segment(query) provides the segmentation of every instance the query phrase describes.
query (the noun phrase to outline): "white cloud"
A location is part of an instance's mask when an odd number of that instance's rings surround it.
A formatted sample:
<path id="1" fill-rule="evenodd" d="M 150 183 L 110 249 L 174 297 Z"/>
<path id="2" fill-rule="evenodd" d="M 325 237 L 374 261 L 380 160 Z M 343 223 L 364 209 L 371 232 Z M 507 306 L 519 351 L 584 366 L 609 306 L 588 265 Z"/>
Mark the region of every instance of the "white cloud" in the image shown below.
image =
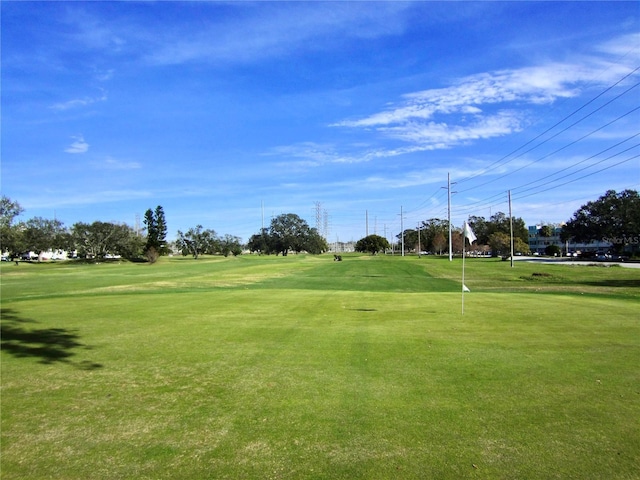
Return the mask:
<path id="1" fill-rule="evenodd" d="M 32 195 L 25 203 L 28 209 L 33 209 L 40 208 L 44 209 L 88 206 L 113 202 L 118 202 L 142 199 L 152 197 L 154 192 L 143 190 L 102 190 L 98 189 L 90 191 L 75 191 L 71 192 L 68 190 L 58 190 L 40 191 Z"/>
<path id="2" fill-rule="evenodd" d="M 376 129 L 389 137 L 401 140 L 409 144 L 397 147 L 375 148 L 365 145 L 358 145 L 352 148 L 346 147 L 341 151 L 333 145 L 325 145 L 312 142 L 307 142 L 286 146 L 275 147 L 264 155 L 283 158 L 282 165 L 304 167 L 317 167 L 329 164 L 349 164 L 362 163 L 414 153 L 446 149 L 455 144 L 505 135 L 521 129 L 520 114 L 506 110 L 490 116 L 474 116 L 468 125 L 450 125 L 443 123 L 410 121 L 400 125 L 380 127 Z"/>
<path id="3" fill-rule="evenodd" d="M 303 143 L 280 148 L 272 153 L 297 161 L 298 166 L 316 166 L 332 163 L 355 163 L 425 151 L 447 149 L 457 145 L 503 136 L 522 131 L 528 122 L 528 116 L 536 106 L 579 95 L 583 87 L 598 82 L 607 84 L 630 72 L 630 68 L 622 64 L 614 64 L 606 58 L 593 55 L 579 59 L 572 63 L 554 62 L 516 69 L 506 69 L 466 76 L 454 82 L 448 87 L 423 90 L 404 94 L 398 103 L 380 111 L 359 119 L 347 119 L 328 126 L 357 128 L 403 142 L 405 144 L 376 149 L 367 144 L 357 148 L 318 145 L 314 143 Z M 600 50 L 609 54 L 621 52 L 625 42 L 640 39 L 640 35 L 629 35 L 601 46 Z"/>
<path id="4" fill-rule="evenodd" d="M 517 114 L 509 111 L 503 111 L 496 115 L 488 116 L 479 116 L 473 123 L 460 125 L 449 125 L 445 123 L 437 123 L 433 122 L 423 123 L 412 121 L 399 126 L 379 128 L 380 131 L 392 137 L 416 144 L 428 146 L 434 149 L 441 149 L 451 145 L 473 140 L 484 139 L 510 134 L 521 129 L 521 123 Z"/>
<path id="5" fill-rule="evenodd" d="M 97 70 L 96 68 L 94 75 L 96 79 L 97 80 L 101 82 L 106 82 L 110 80 L 114 77 L 115 71 L 114 69 L 102 70 Z"/>
<path id="6" fill-rule="evenodd" d="M 630 34 L 597 46 L 595 55 L 574 58 L 571 62 L 553 62 L 515 69 L 506 69 L 480 73 L 464 77 L 443 88 L 430 89 L 408 93 L 402 96 L 400 101 L 380 111 L 359 119 L 346 119 L 329 126 L 363 129 L 380 133 L 387 137 L 398 139 L 416 147 L 405 152 L 427 149 L 441 149 L 472 141 L 507 135 L 522 130 L 525 119 L 524 105 L 534 106 L 552 103 L 556 100 L 578 96 L 584 86 L 598 82 L 606 85 L 632 70 L 619 59 L 611 60 L 611 55 L 627 55 L 631 50 L 630 45 L 640 42 L 640 34 Z M 399 149 L 395 149 L 381 156 L 394 155 Z"/>
<path id="7" fill-rule="evenodd" d="M 86 97 L 74 99 L 54 104 L 49 107 L 54 110 L 62 111 L 89 106 L 96 103 L 106 101 L 107 97 L 106 91 L 102 90 L 101 95 L 92 97 Z"/>
<path id="8" fill-rule="evenodd" d="M 70 137 L 75 140 L 63 151 L 72 154 L 80 154 L 85 153 L 89 150 L 89 145 L 84 139 L 82 135 L 78 136 L 74 136 Z"/>
<path id="9" fill-rule="evenodd" d="M 313 142 L 302 142 L 297 144 L 275 147 L 264 155 L 270 156 L 285 157 L 283 158 L 294 159 L 299 166 L 317 166 L 329 163 L 335 163 L 339 161 L 339 158 L 331 145 L 320 144 Z M 290 162 L 286 162 L 290 166 Z"/>
<path id="10" fill-rule="evenodd" d="M 600 45 L 596 48 L 600 51 L 607 54 L 626 56 L 631 52 L 638 49 L 638 45 L 640 45 L 640 33 L 636 32 L 615 38 Z"/>
<path id="11" fill-rule="evenodd" d="M 138 162 L 131 162 L 118 160 L 111 157 L 106 157 L 105 162 L 95 165 L 99 168 L 111 170 L 132 170 L 139 169 L 143 166 Z"/>
<path id="12" fill-rule="evenodd" d="M 332 37 L 337 43 L 346 38 L 372 38 L 403 33 L 408 16 L 405 12 L 412 5 L 402 2 L 381 3 L 373 10 L 369 5 L 356 2 L 312 2 L 288 4 L 286 9 L 261 3 L 259 15 L 252 15 L 251 5 L 244 5 L 245 11 L 241 7 L 233 17 L 222 17 L 218 22 L 209 22 L 204 29 L 193 31 L 193 24 L 188 25 L 188 34 L 178 25 L 171 31 L 166 32 L 144 57 L 148 63 L 160 65 L 181 64 L 187 62 L 221 62 L 242 63 L 285 55 L 291 52 L 330 44 Z M 322 42 L 313 42 L 314 38 L 321 38 Z"/>
<path id="13" fill-rule="evenodd" d="M 283 158 L 278 165 L 290 168 L 295 166 L 304 168 L 309 167 L 317 167 L 329 164 L 353 164 L 367 162 L 382 158 L 393 157 L 415 152 L 445 148 L 445 145 L 413 146 L 408 146 L 397 148 L 375 149 L 365 145 L 359 145 L 350 147 L 345 147 L 343 152 L 338 152 L 334 145 L 320 144 L 312 142 L 302 142 L 292 145 L 275 147 L 263 155 Z"/>
<path id="14" fill-rule="evenodd" d="M 477 74 L 463 78 L 449 87 L 415 92 L 404 95 L 404 102 L 398 107 L 386 110 L 358 120 L 346 120 L 332 125 L 347 127 L 372 127 L 406 123 L 418 120 L 428 120 L 438 115 L 465 115 L 471 114 L 480 115 L 482 111 L 481 106 L 494 104 L 520 102 L 534 104 L 549 103 L 559 98 L 571 97 L 577 94 L 575 83 L 588 79 L 583 67 L 553 63 L 542 66 Z"/>

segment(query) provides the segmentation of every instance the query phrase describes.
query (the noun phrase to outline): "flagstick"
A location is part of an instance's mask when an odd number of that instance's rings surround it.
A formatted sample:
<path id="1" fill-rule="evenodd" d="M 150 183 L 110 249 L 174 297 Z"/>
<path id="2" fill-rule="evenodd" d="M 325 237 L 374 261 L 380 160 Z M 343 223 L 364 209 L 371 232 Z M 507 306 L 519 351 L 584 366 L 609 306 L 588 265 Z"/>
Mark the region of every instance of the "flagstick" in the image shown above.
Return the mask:
<path id="1" fill-rule="evenodd" d="M 464 302 L 465 280 L 465 250 L 466 238 L 463 232 L 463 250 L 462 255 L 463 253 L 462 272 L 462 313 L 460 314 L 464 315 Z"/>
<path id="2" fill-rule="evenodd" d="M 462 234 L 463 245 L 462 256 L 463 254 L 462 271 L 462 316 L 464 313 L 464 294 L 465 290 L 469 291 L 465 284 L 465 266 L 466 254 L 465 250 L 466 246 L 466 240 L 468 237 L 471 246 L 473 242 L 477 239 L 470 226 L 465 221 L 463 227 L 463 236 Z"/>

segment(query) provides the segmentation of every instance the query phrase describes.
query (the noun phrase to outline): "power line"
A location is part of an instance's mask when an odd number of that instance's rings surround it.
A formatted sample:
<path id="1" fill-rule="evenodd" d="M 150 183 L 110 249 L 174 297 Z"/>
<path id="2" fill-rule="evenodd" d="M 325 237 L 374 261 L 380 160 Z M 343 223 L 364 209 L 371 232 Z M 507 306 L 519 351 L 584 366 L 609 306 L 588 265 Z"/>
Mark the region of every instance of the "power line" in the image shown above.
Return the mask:
<path id="1" fill-rule="evenodd" d="M 640 84 L 637 83 L 608 102 L 563 130 L 512 159 L 507 162 L 503 161 L 537 140 L 582 110 L 635 73 L 640 69 L 640 65 L 633 70 L 608 87 L 593 98 L 547 129 L 524 144 L 492 163 L 481 172 L 471 176 L 458 180 L 458 183 L 463 183 L 478 177 L 482 176 L 493 169 L 499 164 L 506 164 L 542 145 L 575 125 L 611 103 L 631 90 Z M 467 191 L 483 185 L 481 185 L 464 190 Z"/>
<path id="2" fill-rule="evenodd" d="M 544 156 L 537 160 L 517 169 L 478 185 L 469 188 L 465 190 L 460 191 L 460 193 L 466 192 L 486 185 L 508 176 L 529 166 L 532 164 L 571 146 L 601 130 L 639 109 L 640 107 L 636 107 L 626 113 L 578 139 L 551 153 Z M 600 107 L 586 115 L 577 121 L 538 144 L 506 162 L 503 165 L 519 158 L 523 155 L 530 152 L 535 149 L 560 135 L 584 120 L 588 118 L 600 110 L 627 93 L 632 89 L 640 85 L 640 81 L 624 92 Z"/>
<path id="3" fill-rule="evenodd" d="M 611 165 L 560 184 L 555 185 L 545 189 L 540 190 L 524 195 L 520 195 L 514 200 L 519 200 L 562 187 L 569 184 L 589 177 L 628 162 L 636 158 L 640 157 L 640 154 L 638 154 Z M 480 205 L 476 204 L 461 210 L 463 212 L 468 212 L 474 210 L 479 210 L 485 208 L 494 207 L 503 204 L 504 201 L 496 203 L 488 202 Z M 640 146 L 640 144 L 637 144 L 624 150 L 599 161 L 580 171 L 583 171 L 594 166 L 595 166 Z M 523 191 L 521 193 L 553 183 L 564 178 L 567 178 L 580 172 L 573 172 L 559 178 L 531 188 Z M 500 193 L 488 198 L 487 200 L 494 197 L 503 195 L 505 193 L 501 192 Z"/>
<path id="4" fill-rule="evenodd" d="M 604 162 L 629 151 L 640 146 L 640 143 L 627 148 L 627 149 L 621 151 L 592 164 L 582 169 L 575 172 L 569 173 L 558 178 L 541 184 L 535 187 L 531 187 L 523 190 L 518 193 L 523 193 L 557 181 L 579 173 L 587 169 L 600 164 Z M 588 158 L 590 159 L 600 154 L 597 154 Z M 540 193 L 539 191 L 535 193 Z"/>
<path id="5" fill-rule="evenodd" d="M 549 157 L 589 137 L 636 111 L 640 109 L 640 105 L 613 120 L 603 125 L 575 140 L 547 154 L 540 158 L 498 177 L 492 179 L 484 183 L 460 192 L 461 193 L 483 186 L 501 179 L 513 174 Z M 640 83 L 636 84 L 640 86 Z"/>
<path id="6" fill-rule="evenodd" d="M 638 154 L 633 156 L 614 164 L 591 173 L 584 175 L 580 177 L 546 189 L 542 190 L 526 195 L 518 197 L 518 200 L 524 198 L 557 188 L 561 187 L 574 182 L 591 176 L 601 172 L 620 165 L 640 157 L 640 154 Z"/>
<path id="7" fill-rule="evenodd" d="M 637 133 L 601 151 L 558 171 L 528 183 L 512 188 L 512 190 L 517 190 L 527 186 L 532 185 L 541 181 L 559 174 L 560 173 L 575 167 L 604 153 L 611 150 L 640 135 L 640 133 Z M 597 162 L 585 167 L 580 170 L 576 171 L 542 184 L 521 191 L 520 193 L 526 192 L 557 181 L 563 178 L 574 175 L 578 173 L 624 153 L 640 145 L 639 143 Z M 464 211 L 475 209 L 486 208 L 493 199 L 503 194 L 501 192 L 481 200 L 480 199 L 481 204 L 476 203 L 466 208 Z M 640 109 L 638 106 L 635 110 Z M 589 135 L 593 133 L 592 131 Z"/>
<path id="8" fill-rule="evenodd" d="M 512 190 L 517 190 L 524 187 L 534 184 L 563 172 L 594 158 L 638 136 L 640 136 L 640 132 L 639 132 L 597 153 L 580 161 L 559 170 L 555 172 L 535 180 L 516 187 L 512 188 Z"/>

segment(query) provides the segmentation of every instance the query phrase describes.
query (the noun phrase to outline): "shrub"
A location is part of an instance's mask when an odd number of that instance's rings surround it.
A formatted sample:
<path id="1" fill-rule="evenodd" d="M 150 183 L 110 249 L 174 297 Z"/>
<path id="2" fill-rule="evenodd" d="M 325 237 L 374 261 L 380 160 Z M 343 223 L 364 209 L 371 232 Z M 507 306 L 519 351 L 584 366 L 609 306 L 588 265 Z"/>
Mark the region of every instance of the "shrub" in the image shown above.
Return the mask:
<path id="1" fill-rule="evenodd" d="M 153 264 L 157 261 L 160 255 L 160 254 L 156 248 L 152 246 L 147 249 L 145 253 L 145 256 L 149 263 Z"/>
<path id="2" fill-rule="evenodd" d="M 561 254 L 561 248 L 556 245 L 550 245 L 545 248 L 545 255 L 552 256 L 560 256 Z"/>

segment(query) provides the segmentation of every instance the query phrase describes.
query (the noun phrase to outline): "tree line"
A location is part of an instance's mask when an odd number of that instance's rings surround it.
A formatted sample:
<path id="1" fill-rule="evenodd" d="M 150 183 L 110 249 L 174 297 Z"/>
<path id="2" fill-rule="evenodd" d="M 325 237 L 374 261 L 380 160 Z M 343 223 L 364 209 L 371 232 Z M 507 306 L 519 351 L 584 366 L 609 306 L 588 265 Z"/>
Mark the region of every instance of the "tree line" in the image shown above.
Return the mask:
<path id="1" fill-rule="evenodd" d="M 78 222 L 68 228 L 59 220 L 36 217 L 23 221 L 16 220 L 25 211 L 18 203 L 3 195 L 0 202 L 0 239 L 3 255 L 6 251 L 11 258 L 19 258 L 29 252 L 65 251 L 74 252 L 81 258 L 102 259 L 111 256 L 119 256 L 129 259 L 145 259 L 151 263 L 173 250 L 197 258 L 201 255 L 240 255 L 245 248 L 240 237 L 228 234 L 219 235 L 212 229 L 205 229 L 201 224 L 184 231 L 178 230 L 176 241 L 172 245 L 166 240 L 167 224 L 165 214 L 162 206 L 146 210 L 144 217 L 145 235 L 124 223 L 96 221 L 92 223 Z M 280 215 L 272 219 L 270 227 L 251 237 L 247 246 L 252 252 L 287 255 L 289 251 L 319 254 L 329 250 L 326 241 L 298 215 L 290 213 Z"/>
<path id="2" fill-rule="evenodd" d="M 67 229 L 61 221 L 35 217 L 25 221 L 15 222 L 24 211 L 19 203 L 3 195 L 0 204 L 0 239 L 3 253 L 7 252 L 11 258 L 19 258 L 30 252 L 64 251 L 76 253 L 78 258 L 102 259 L 112 256 L 118 256 L 132 260 L 141 259 L 154 263 L 161 256 L 172 252 L 172 245 L 166 240 L 167 230 L 166 217 L 162 206 L 147 210 L 144 215 L 145 235 L 124 223 L 96 221 L 92 223 L 78 222 Z M 219 236 L 211 229 L 205 230 L 199 225 L 184 233 L 178 230 L 178 238 L 173 246 L 184 255 L 193 255 L 195 259 L 201 254 L 239 255 L 242 251 L 243 246 L 240 238 L 232 235 Z"/>
<path id="3" fill-rule="evenodd" d="M 609 190 L 595 201 L 591 201 L 580 207 L 562 229 L 561 238 L 564 241 L 572 240 L 577 242 L 604 241 L 612 244 L 612 250 L 616 253 L 626 252 L 636 256 L 640 251 L 640 196 L 637 190 L 626 189 L 619 193 L 614 190 Z"/>
<path id="4" fill-rule="evenodd" d="M 291 251 L 298 253 L 302 251 L 313 254 L 320 254 L 328 251 L 328 245 L 325 239 L 318 233 L 317 229 L 309 226 L 306 221 L 301 218 L 297 215 L 292 213 L 278 215 L 272 219 L 268 228 L 264 228 L 258 233 L 252 235 L 248 242 L 247 247 L 250 251 L 263 254 L 281 254 L 285 256 Z"/>
<path id="5" fill-rule="evenodd" d="M 421 222 L 418 228 L 405 230 L 395 236 L 399 244 L 403 241 L 406 249 L 435 254 L 442 254 L 449 251 L 449 221 L 437 218 L 432 218 Z M 476 248 L 483 249 L 495 256 L 507 254 L 510 250 L 510 241 L 511 221 L 504 213 L 498 212 L 487 219 L 480 216 L 470 216 L 468 222 L 477 237 Z M 523 218 L 513 218 L 514 247 L 515 251 L 524 253 L 528 251 L 528 231 Z M 356 251 L 373 253 L 387 250 L 391 247 L 386 240 L 376 235 L 371 235 L 356 242 Z M 461 252 L 463 244 L 462 233 L 461 229 L 452 227 L 451 246 L 453 252 Z"/>
<path id="6" fill-rule="evenodd" d="M 74 251 L 80 258 L 104 258 L 112 254 L 131 259 L 145 259 L 152 263 L 172 250 L 166 239 L 167 225 L 162 205 L 146 211 L 144 217 L 146 235 L 123 223 L 96 221 L 92 223 L 78 222 L 67 229 L 60 220 L 34 217 L 25 221 L 15 221 L 24 211 L 20 204 L 3 195 L 0 201 L 0 244 L 3 252 L 15 259 L 27 252 Z M 183 232 L 179 230 L 173 248 L 185 255 L 191 255 L 195 258 L 203 254 L 240 255 L 245 247 L 253 253 L 286 255 L 290 252 L 320 254 L 329 250 L 326 240 L 304 220 L 294 213 L 287 213 L 272 218 L 270 225 L 252 236 L 245 246 L 239 237 L 228 234 L 221 236 L 211 229 L 198 225 Z M 636 255 L 640 249 L 640 197 L 637 191 L 628 189 L 618 193 L 611 189 L 596 200 L 587 203 L 578 209 L 562 228 L 561 240 L 578 242 L 605 241 L 612 244 L 612 250 L 618 253 L 625 251 Z M 504 255 L 510 252 L 511 219 L 501 211 L 487 219 L 480 216 L 469 216 L 468 222 L 477 237 L 476 248 L 489 251 L 494 255 Z M 421 222 L 418 228 L 405 230 L 396 236 L 398 241 L 404 240 L 409 249 L 439 254 L 449 251 L 449 225 L 447 220 L 432 218 Z M 388 250 L 390 246 L 386 239 L 377 235 L 370 235 L 356 242 L 356 251 L 375 253 Z M 528 231 L 523 218 L 513 218 L 514 250 L 523 253 L 528 251 Z M 462 251 L 462 235 L 459 228 L 452 232 L 451 244 L 453 253 Z"/>
<path id="7" fill-rule="evenodd" d="M 638 191 L 628 189 L 619 193 L 614 190 L 610 190 L 596 200 L 581 206 L 561 228 L 561 241 L 585 242 L 600 241 L 610 243 L 612 251 L 616 253 L 628 252 L 636 255 L 640 250 L 640 198 Z M 511 229 L 513 226 L 514 251 L 520 253 L 529 253 L 528 238 L 529 234 L 524 220 L 518 217 L 511 220 L 504 212 L 497 212 L 488 219 L 481 216 L 468 216 L 468 222 L 477 237 L 475 248 L 496 256 L 509 254 L 511 249 Z M 399 243 L 404 239 L 405 248 L 437 254 L 448 252 L 449 224 L 447 220 L 433 218 L 421 222 L 417 229 L 406 229 L 395 237 Z M 374 253 L 385 251 L 390 248 L 388 241 L 377 235 L 370 235 L 356 242 L 356 251 Z M 461 253 L 463 242 L 461 229 L 452 228 L 451 244 L 453 252 Z M 540 231 L 540 236 L 552 236 L 553 228 L 546 224 Z"/>
<path id="8" fill-rule="evenodd" d="M 148 232 L 146 237 L 127 224 L 114 222 L 95 221 L 91 223 L 77 222 L 68 229 L 60 220 L 34 217 L 24 221 L 15 221 L 25 211 L 18 203 L 3 195 L 0 201 L 0 238 L 3 254 L 6 252 L 11 258 L 19 258 L 30 252 L 39 253 L 50 251 L 59 251 L 74 252 L 78 257 L 100 259 L 110 256 L 119 256 L 130 259 L 144 258 L 149 252 L 156 251 L 160 254 L 167 252 L 166 238 L 166 224 L 163 210 L 160 205 L 154 211 L 148 210 L 145 216 Z"/>

